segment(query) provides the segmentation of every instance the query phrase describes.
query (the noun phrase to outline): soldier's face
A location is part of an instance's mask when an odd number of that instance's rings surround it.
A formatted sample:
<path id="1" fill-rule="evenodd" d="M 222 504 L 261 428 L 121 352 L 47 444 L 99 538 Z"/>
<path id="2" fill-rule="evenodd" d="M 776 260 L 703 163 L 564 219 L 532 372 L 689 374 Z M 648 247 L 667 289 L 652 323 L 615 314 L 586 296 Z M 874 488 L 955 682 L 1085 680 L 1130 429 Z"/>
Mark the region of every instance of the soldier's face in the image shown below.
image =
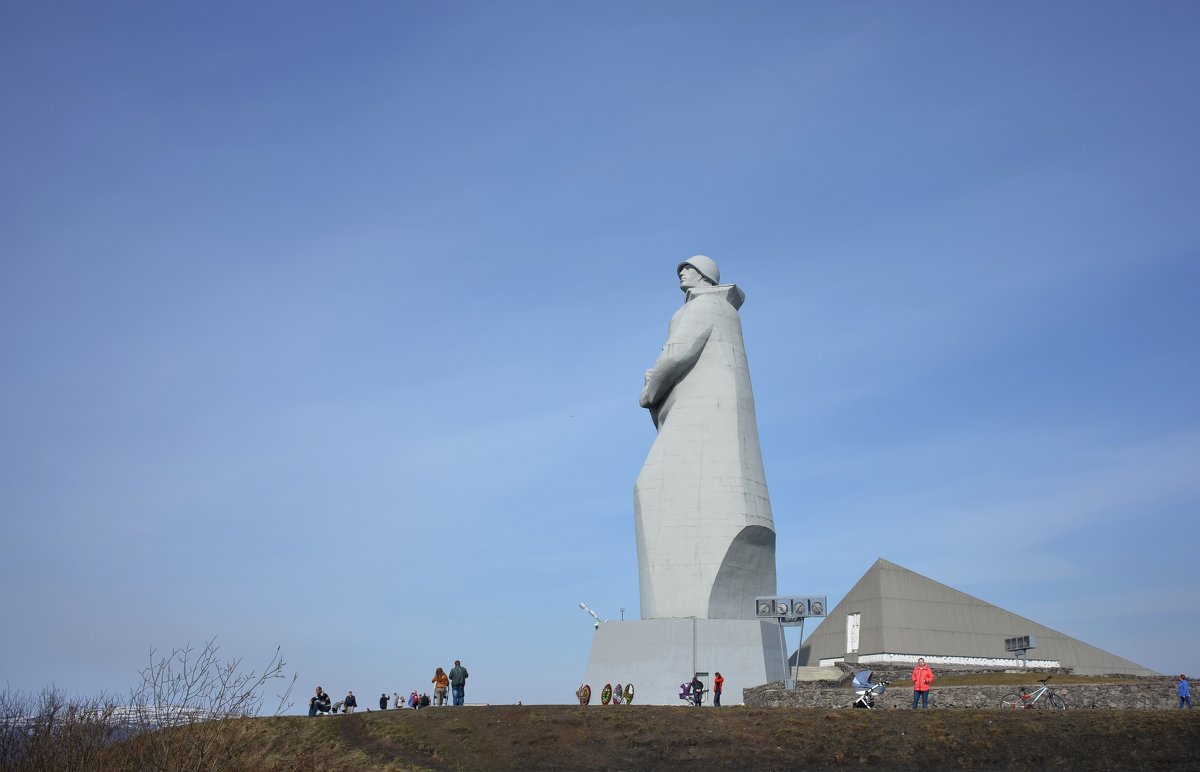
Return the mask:
<path id="1" fill-rule="evenodd" d="M 685 265 L 679 270 L 680 288 L 684 290 L 690 289 L 699 286 L 705 282 L 704 278 L 697 269 L 690 265 Z"/>

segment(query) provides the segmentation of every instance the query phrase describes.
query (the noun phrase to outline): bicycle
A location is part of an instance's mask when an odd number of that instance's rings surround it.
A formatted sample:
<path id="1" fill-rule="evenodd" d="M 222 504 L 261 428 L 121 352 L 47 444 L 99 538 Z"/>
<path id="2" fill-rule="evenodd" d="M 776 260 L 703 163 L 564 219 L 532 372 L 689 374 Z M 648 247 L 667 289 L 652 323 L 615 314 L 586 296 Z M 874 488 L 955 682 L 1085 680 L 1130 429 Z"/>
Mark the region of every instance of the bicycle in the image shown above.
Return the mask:
<path id="1" fill-rule="evenodd" d="M 1042 686 L 1031 694 L 1026 688 L 1022 686 L 1020 693 L 1011 693 L 1003 697 L 1001 701 L 1001 707 L 1008 709 L 1029 709 L 1045 707 L 1049 709 L 1066 709 L 1067 705 L 1064 699 L 1055 692 L 1048 682 L 1052 679 L 1052 675 L 1044 679 L 1038 679 Z"/>

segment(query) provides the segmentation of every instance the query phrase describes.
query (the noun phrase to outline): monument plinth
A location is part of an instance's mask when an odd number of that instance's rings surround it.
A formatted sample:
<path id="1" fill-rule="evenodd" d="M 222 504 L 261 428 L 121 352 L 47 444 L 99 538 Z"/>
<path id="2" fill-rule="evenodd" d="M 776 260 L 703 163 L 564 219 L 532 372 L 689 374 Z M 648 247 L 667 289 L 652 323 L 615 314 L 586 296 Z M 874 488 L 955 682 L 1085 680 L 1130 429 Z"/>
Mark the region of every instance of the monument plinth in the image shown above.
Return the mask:
<path id="1" fill-rule="evenodd" d="M 723 705 L 741 704 L 743 689 L 785 679 L 784 649 L 779 624 L 751 620 L 682 618 L 603 622 L 597 628 L 584 680 L 597 695 L 605 683 L 633 684 L 636 689 L 635 704 L 684 705 L 678 696 L 680 684 L 690 680 L 695 673 L 708 674 L 701 679 L 711 689 L 713 673 L 721 672 L 725 679 Z M 705 704 L 712 705 L 711 695 L 706 695 Z"/>
<path id="2" fill-rule="evenodd" d="M 736 285 L 721 285 L 715 261 L 696 255 L 676 268 L 686 300 L 670 321 L 667 340 L 653 367 L 647 373 L 639 404 L 649 411 L 658 433 L 635 484 L 634 503 L 642 620 L 599 625 L 584 681 L 596 689 L 608 682 L 635 683 L 638 703 L 676 704 L 678 685 L 698 673 L 724 673 L 728 703 L 740 702 L 741 689 L 786 677 L 784 643 L 779 624 L 755 620 L 754 597 L 776 593 L 775 533 L 761 456 L 752 390 L 738 311 L 746 296 Z"/>

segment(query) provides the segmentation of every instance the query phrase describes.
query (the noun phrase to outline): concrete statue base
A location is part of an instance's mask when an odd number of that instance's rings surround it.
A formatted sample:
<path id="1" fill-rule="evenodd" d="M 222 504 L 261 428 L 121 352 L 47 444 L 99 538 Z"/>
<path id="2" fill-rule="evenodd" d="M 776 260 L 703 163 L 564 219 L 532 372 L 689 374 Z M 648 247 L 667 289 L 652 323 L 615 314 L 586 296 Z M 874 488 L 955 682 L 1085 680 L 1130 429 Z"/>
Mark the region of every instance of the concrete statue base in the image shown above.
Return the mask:
<path id="1" fill-rule="evenodd" d="M 592 689 L 592 705 L 598 704 L 604 684 L 633 684 L 635 688 L 634 704 L 686 705 L 678 696 L 680 684 L 690 680 L 699 671 L 707 689 L 711 689 L 714 674 L 719 671 L 725 679 L 722 705 L 742 704 L 742 689 L 786 679 L 784 643 L 779 624 L 755 620 L 674 618 L 601 623 L 595 635 L 584 680 Z M 712 706 L 711 693 L 707 693 L 703 703 Z"/>

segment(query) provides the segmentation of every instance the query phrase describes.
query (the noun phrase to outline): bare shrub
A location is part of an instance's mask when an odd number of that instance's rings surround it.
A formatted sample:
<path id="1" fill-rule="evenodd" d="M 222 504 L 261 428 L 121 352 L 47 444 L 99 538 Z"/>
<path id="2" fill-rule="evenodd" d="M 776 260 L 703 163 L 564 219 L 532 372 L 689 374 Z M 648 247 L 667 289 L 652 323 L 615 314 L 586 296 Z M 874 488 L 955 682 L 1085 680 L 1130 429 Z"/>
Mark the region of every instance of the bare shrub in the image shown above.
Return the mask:
<path id="1" fill-rule="evenodd" d="M 94 698 L 68 699 L 62 691 L 52 686 L 35 695 L 6 690 L 0 694 L 0 769 L 21 772 L 28 770 L 94 770 L 107 768 L 108 750 L 114 742 L 123 738 L 125 733 L 118 715 L 120 709 L 113 700 L 102 695 Z"/>
<path id="2" fill-rule="evenodd" d="M 53 686 L 35 696 L 11 690 L 0 691 L 0 771 L 13 772 L 55 770 L 99 772 L 111 770 L 225 770 L 237 767 L 236 755 L 261 736 L 266 726 L 254 718 L 262 714 L 268 688 L 287 684 L 272 706 L 271 715 L 278 715 L 291 706 L 289 700 L 296 676 L 287 677 L 279 648 L 261 671 L 243 671 L 241 659 L 222 661 L 214 638 L 198 651 L 187 645 L 158 660 L 152 649 L 148 667 L 141 672 L 141 683 L 132 690 L 128 705 L 120 705 L 108 696 L 70 700 Z"/>
<path id="3" fill-rule="evenodd" d="M 163 770 L 215 770 L 228 768 L 239 751 L 255 740 L 262 730 L 252 719 L 261 715 L 269 686 L 287 685 L 272 705 L 270 715 L 278 715 L 291 706 L 289 698 L 297 676 L 287 677 L 279 647 L 261 671 L 243 671 L 241 658 L 223 661 L 218 656 L 219 648 L 214 637 L 198 651 L 190 646 L 173 650 L 169 656 L 156 659 L 156 652 L 150 651 L 150 665 L 141 672 L 141 683 L 131 694 L 131 721 L 136 734 L 127 749 L 136 768 Z"/>

